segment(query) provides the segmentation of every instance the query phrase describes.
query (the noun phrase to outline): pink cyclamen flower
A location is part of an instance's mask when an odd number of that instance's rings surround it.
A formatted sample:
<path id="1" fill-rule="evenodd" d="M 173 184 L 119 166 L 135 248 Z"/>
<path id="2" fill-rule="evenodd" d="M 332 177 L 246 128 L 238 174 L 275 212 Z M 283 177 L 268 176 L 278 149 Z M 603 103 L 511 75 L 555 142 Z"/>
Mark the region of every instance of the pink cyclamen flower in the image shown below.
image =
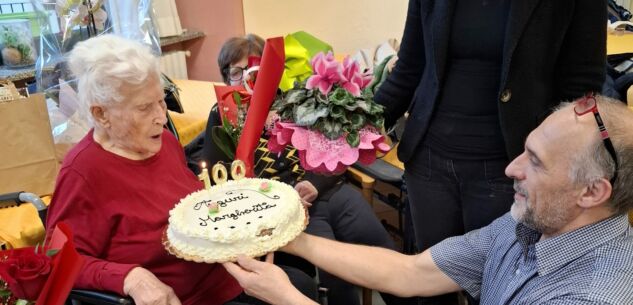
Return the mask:
<path id="1" fill-rule="evenodd" d="M 371 82 L 373 77 L 371 72 L 363 73 L 360 70 L 360 66 L 358 62 L 352 59 L 349 56 L 344 59 L 343 64 L 343 76 L 344 78 L 341 86 L 353 95 L 357 97 L 360 96 L 361 90 L 365 88 Z"/>
<path id="2" fill-rule="evenodd" d="M 339 82 L 343 79 L 342 69 L 341 64 L 334 60 L 333 54 L 329 51 L 326 56 L 323 52 L 320 52 L 314 56 L 311 62 L 313 71 L 314 74 L 308 78 L 306 85 L 307 90 L 308 89 L 318 88 L 322 94 L 327 95 L 335 84 Z"/>

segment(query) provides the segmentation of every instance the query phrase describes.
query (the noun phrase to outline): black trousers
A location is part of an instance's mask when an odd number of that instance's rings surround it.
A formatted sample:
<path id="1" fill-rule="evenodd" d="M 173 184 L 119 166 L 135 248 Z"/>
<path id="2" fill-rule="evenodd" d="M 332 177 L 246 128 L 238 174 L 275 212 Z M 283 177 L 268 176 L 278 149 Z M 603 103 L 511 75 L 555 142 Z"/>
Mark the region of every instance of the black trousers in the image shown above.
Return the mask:
<path id="1" fill-rule="evenodd" d="M 423 145 L 417 154 L 405 164 L 405 175 L 416 243 L 420 252 L 451 236 L 461 235 L 469 231 L 485 226 L 508 211 L 513 201 L 513 181 L 504 175 L 504 170 L 508 163 L 506 159 L 486 160 L 459 160 L 446 158 L 436 153 L 429 146 Z M 421 304 L 457 304 L 457 298 L 456 294 L 434 298 L 425 298 Z"/>

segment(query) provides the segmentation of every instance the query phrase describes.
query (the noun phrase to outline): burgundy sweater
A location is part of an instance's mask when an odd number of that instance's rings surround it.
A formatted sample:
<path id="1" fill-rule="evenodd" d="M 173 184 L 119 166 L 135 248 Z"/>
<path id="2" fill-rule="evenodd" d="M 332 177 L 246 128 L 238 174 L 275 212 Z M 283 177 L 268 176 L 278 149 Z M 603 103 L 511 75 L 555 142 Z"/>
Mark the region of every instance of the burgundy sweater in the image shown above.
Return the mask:
<path id="1" fill-rule="evenodd" d="M 47 230 L 51 230 L 59 221 L 64 221 L 72 228 L 77 249 L 85 258 L 85 263 L 75 285 L 76 288 L 105 290 L 123 294 L 123 281 L 128 272 L 138 265 L 149 270 L 168 286 L 172 287 L 184 305 L 201 304 L 222 304 L 240 294 L 242 289 L 220 264 L 203 264 L 184 261 L 167 253 L 160 240 L 167 224 L 169 210 L 184 196 L 203 187 L 195 176 L 186 166 L 183 150 L 177 140 L 167 130 L 163 133 L 161 150 L 155 155 L 145 160 L 137 161 L 127 159 L 106 151 L 94 141 L 92 130 L 66 156 L 57 180 L 53 198 L 48 211 Z"/>

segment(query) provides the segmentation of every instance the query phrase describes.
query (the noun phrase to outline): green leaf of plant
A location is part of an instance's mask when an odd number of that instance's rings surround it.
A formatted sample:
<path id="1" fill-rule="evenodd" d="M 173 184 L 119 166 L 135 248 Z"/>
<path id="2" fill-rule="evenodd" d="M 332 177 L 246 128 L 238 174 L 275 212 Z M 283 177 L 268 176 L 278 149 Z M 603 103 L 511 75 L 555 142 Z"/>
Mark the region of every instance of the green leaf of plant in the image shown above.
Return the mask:
<path id="1" fill-rule="evenodd" d="M 354 100 L 354 98 L 348 91 L 343 88 L 339 87 L 338 87 L 330 93 L 328 97 L 330 102 L 331 103 L 335 105 L 342 106 L 344 106 L 348 104 L 352 104 Z"/>
<path id="2" fill-rule="evenodd" d="M 369 111 L 369 114 L 375 115 L 382 114 L 384 110 L 384 106 L 381 105 L 374 102 L 372 102 L 370 103 L 371 107 Z"/>
<path id="3" fill-rule="evenodd" d="M 294 109 L 292 108 L 287 108 L 282 111 L 284 112 L 281 112 L 280 116 L 282 120 L 287 121 L 292 120 L 293 118 Z"/>
<path id="4" fill-rule="evenodd" d="M 331 140 L 335 140 L 339 138 L 342 134 L 343 133 L 342 124 L 332 121 L 328 120 L 324 120 L 322 124 L 319 126 L 320 131 L 322 132 L 324 136 Z"/>
<path id="5" fill-rule="evenodd" d="M 233 126 L 229 121 L 226 116 L 223 116 L 222 123 L 222 127 L 224 131 L 228 136 L 232 143 L 236 145 L 237 141 L 239 137 L 239 131 L 236 126 Z"/>
<path id="6" fill-rule="evenodd" d="M 346 112 L 345 111 L 344 107 L 338 106 L 332 106 L 330 110 L 330 117 L 335 118 L 345 117 Z"/>
<path id="7" fill-rule="evenodd" d="M 307 98 L 305 89 L 294 89 L 287 92 L 285 98 L 285 104 L 297 104 L 302 102 Z"/>
<path id="8" fill-rule="evenodd" d="M 51 257 L 58 253 L 59 251 L 59 249 L 50 249 L 46 251 L 46 256 Z"/>
<path id="9" fill-rule="evenodd" d="M 346 139 L 347 143 L 352 147 L 356 147 L 359 145 L 360 141 L 360 137 L 358 132 L 351 132 L 347 134 Z"/>
<path id="10" fill-rule="evenodd" d="M 369 113 L 371 109 L 371 104 L 364 100 L 356 100 L 355 102 L 351 104 L 345 105 L 345 108 L 350 111 L 354 111 L 358 109 L 359 109 L 366 113 Z"/>
<path id="11" fill-rule="evenodd" d="M 235 152 L 236 148 L 231 137 L 225 129 L 219 126 L 213 126 L 211 132 L 211 137 L 215 145 L 217 145 L 224 154 L 230 159 L 235 159 Z"/>
<path id="12" fill-rule="evenodd" d="M 240 95 L 237 91 L 233 91 L 232 95 L 235 103 L 238 109 L 241 108 L 241 101 L 242 99 Z"/>
<path id="13" fill-rule="evenodd" d="M 384 117 L 378 117 L 378 118 L 375 123 L 374 126 L 376 126 L 378 129 L 382 129 L 380 128 L 384 127 Z"/>
<path id="14" fill-rule="evenodd" d="M 317 105 L 314 98 L 310 98 L 305 102 L 303 104 L 299 105 L 294 108 L 293 119 L 296 124 L 302 126 L 312 126 L 319 118 L 324 117 L 328 115 L 328 106 L 321 104 Z"/>
<path id="15" fill-rule="evenodd" d="M 370 124 L 379 129 L 383 126 L 384 122 L 384 118 L 382 116 L 376 115 L 370 115 L 366 117 L 369 124 Z"/>
<path id="16" fill-rule="evenodd" d="M 314 95 L 317 102 L 324 104 L 330 104 L 330 102 L 327 95 L 322 94 L 319 90 L 318 90 L 315 89 L 311 91 L 314 92 Z"/>
<path id="17" fill-rule="evenodd" d="M 347 118 L 349 118 L 351 125 L 354 130 L 358 130 L 364 126 L 366 122 L 365 116 L 358 113 L 353 113 Z"/>
<path id="18" fill-rule="evenodd" d="M 374 94 L 373 93 L 369 87 L 367 87 L 361 91 L 361 98 L 364 100 L 369 101 L 373 101 Z"/>

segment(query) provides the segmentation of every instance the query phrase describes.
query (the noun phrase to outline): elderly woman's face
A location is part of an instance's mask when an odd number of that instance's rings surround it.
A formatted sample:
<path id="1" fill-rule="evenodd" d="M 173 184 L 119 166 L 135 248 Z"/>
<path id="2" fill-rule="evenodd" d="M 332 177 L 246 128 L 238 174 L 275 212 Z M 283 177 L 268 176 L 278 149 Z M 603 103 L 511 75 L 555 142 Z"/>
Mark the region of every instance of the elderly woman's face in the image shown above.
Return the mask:
<path id="1" fill-rule="evenodd" d="M 120 102 L 107 106 L 104 114 L 111 126 L 105 129 L 115 153 L 131 159 L 142 160 L 150 157 L 160 151 L 163 126 L 166 122 L 166 107 L 163 89 L 158 78 L 154 77 L 148 80 L 147 85 L 140 90 L 136 87 L 124 86 L 120 89 L 124 99 Z"/>

